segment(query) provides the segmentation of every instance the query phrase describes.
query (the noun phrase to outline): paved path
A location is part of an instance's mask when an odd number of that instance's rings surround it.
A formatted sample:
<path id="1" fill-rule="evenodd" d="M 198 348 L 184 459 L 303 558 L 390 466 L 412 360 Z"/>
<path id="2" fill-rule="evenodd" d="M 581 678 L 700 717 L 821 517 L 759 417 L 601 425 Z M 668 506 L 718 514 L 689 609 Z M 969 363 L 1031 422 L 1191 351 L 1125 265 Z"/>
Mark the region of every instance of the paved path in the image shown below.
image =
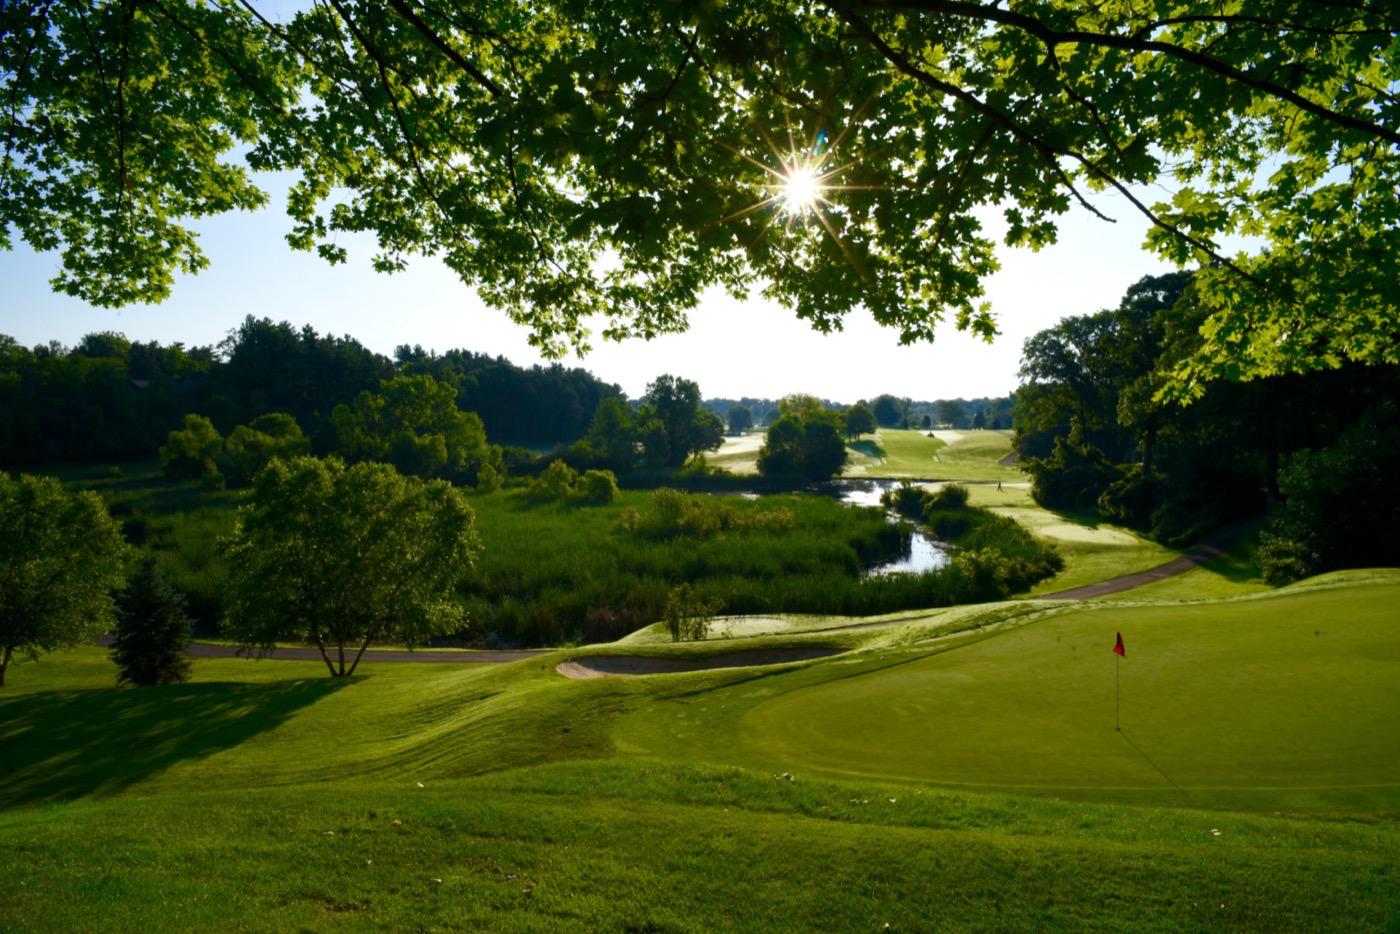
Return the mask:
<path id="1" fill-rule="evenodd" d="M 1083 600 L 1118 593 L 1181 574 L 1200 566 L 1210 560 L 1224 554 L 1223 550 L 1214 544 L 1202 543 L 1169 562 L 1150 569 L 1063 591 L 1039 596 L 1033 599 L 1052 600 Z"/>
<path id="2" fill-rule="evenodd" d="M 370 649 L 365 652 L 361 662 L 471 663 L 504 663 L 518 661 L 544 654 L 547 650 L 450 650 L 419 651 Z M 187 655 L 202 658 L 240 657 L 241 651 L 237 646 L 222 644 L 194 642 L 187 649 Z M 319 650 L 313 646 L 298 647 L 281 647 L 266 657 L 275 660 L 322 660 Z M 112 640 L 109 635 L 96 640 L 99 645 L 110 645 Z M 353 659 L 353 653 L 347 648 L 347 659 Z"/>

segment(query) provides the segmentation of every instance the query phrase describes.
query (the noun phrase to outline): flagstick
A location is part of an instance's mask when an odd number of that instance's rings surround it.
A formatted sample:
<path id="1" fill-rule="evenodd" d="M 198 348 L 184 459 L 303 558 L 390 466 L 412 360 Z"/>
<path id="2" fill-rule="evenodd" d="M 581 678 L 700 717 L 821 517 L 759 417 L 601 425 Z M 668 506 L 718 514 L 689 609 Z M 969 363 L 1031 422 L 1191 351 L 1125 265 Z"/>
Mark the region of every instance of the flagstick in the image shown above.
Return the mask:
<path id="1" fill-rule="evenodd" d="M 1115 731 L 1121 731 L 1119 715 L 1119 665 L 1121 661 L 1121 657 L 1115 653 Z"/>

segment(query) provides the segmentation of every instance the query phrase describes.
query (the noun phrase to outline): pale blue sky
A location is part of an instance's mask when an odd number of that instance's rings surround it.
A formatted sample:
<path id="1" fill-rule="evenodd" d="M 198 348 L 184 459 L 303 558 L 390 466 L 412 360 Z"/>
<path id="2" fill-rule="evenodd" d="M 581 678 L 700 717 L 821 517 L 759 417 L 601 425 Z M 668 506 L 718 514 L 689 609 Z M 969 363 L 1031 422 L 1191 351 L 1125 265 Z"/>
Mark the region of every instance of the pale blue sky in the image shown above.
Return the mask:
<path id="1" fill-rule="evenodd" d="M 1001 250 L 1003 269 L 986 284 L 1003 333 L 991 347 L 945 327 L 934 344 L 899 347 L 896 333 L 878 326 L 862 312 L 851 316 L 843 333 L 820 336 L 786 310 L 763 301 L 735 302 L 718 290 L 707 295 L 685 334 L 616 344 L 600 341 L 581 364 L 635 397 L 655 375 L 668 372 L 697 380 L 706 396 L 775 396 L 802 391 L 845 402 L 886 392 L 918 398 L 997 395 L 1014 389 L 1022 340 L 1063 317 L 1115 305 L 1127 286 L 1142 276 L 1169 268 L 1139 248 L 1146 227 L 1124 202 L 1104 196 L 1098 200 L 1119 223 L 1107 224 L 1078 209 L 1064 218 L 1060 243 L 1043 251 Z M 36 254 L 23 245 L 0 256 L 0 331 L 28 345 L 53 340 L 72 345 L 89 331 L 117 330 L 133 339 L 215 344 L 247 314 L 312 325 L 319 331 L 350 335 L 386 355 L 403 342 L 440 350 L 457 347 L 506 356 L 521 364 L 540 361 L 519 326 L 484 304 L 435 259 L 419 259 L 404 273 L 388 276 L 369 269 L 370 241 L 345 242 L 352 254 L 348 264 L 332 268 L 314 255 L 290 251 L 283 238 L 289 225 L 282 211 L 281 192 L 268 185 L 274 200 L 268 209 L 212 219 L 197 225 L 212 267 L 199 275 L 179 278 L 171 298 L 160 305 L 101 310 L 52 292 L 47 283 L 57 268 L 57 254 Z"/>

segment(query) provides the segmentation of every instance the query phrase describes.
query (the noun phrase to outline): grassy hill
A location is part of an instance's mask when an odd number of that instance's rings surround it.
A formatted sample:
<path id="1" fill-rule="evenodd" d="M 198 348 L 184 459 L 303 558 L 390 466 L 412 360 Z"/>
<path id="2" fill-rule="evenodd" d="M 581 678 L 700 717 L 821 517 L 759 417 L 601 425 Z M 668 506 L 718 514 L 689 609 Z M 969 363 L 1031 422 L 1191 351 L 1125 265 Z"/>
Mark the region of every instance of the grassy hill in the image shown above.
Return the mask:
<path id="1" fill-rule="evenodd" d="M 341 683 L 320 676 L 311 662 L 199 659 L 191 685 L 119 690 L 100 649 L 79 649 L 16 665 L 0 699 L 0 877 L 6 880 L 5 926 L 32 928 L 502 927 L 531 930 L 873 929 L 1176 928 L 1381 930 L 1400 923 L 1400 691 L 1399 571 L 1335 574 L 1264 596 L 1190 604 L 1064 605 L 1027 601 L 863 620 L 810 620 L 784 633 L 675 647 L 638 642 L 568 651 L 499 667 L 378 664 Z M 746 646 L 840 645 L 848 655 L 774 668 L 571 682 L 553 671 L 558 660 L 594 652 L 727 653 Z M 1112 731 L 1112 633 L 1124 631 L 1123 734 Z"/>

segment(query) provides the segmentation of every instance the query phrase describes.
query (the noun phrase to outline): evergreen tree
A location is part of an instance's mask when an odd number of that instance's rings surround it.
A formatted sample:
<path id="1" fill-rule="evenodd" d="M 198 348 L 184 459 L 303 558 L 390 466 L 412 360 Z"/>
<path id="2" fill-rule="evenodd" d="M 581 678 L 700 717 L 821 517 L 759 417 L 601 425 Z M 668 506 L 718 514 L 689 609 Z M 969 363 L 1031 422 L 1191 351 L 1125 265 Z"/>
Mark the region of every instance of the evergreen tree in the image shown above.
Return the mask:
<path id="1" fill-rule="evenodd" d="M 190 662 L 184 653 L 190 641 L 190 619 L 185 615 L 185 597 L 170 588 L 156 568 L 154 558 L 146 558 L 125 591 L 118 599 L 118 622 L 111 657 L 119 667 L 118 684 L 148 685 L 183 682 L 189 678 Z"/>

